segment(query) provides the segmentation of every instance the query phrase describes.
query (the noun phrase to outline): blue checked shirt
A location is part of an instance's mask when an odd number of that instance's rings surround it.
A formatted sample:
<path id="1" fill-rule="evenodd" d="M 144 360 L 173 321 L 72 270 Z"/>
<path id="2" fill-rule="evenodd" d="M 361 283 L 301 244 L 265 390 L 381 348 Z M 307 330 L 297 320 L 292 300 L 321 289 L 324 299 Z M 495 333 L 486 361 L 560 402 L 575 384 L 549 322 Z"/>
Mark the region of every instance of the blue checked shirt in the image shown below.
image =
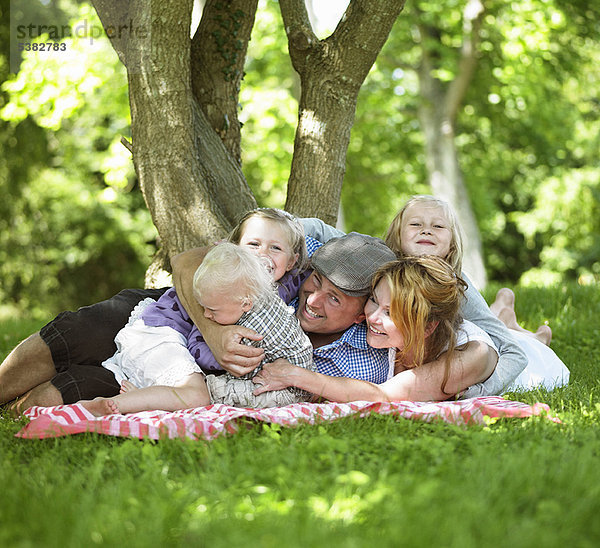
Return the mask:
<path id="1" fill-rule="evenodd" d="M 354 325 L 345 331 L 341 338 L 328 345 L 313 349 L 313 358 L 318 372 L 331 376 L 355 378 L 380 384 L 387 380 L 389 370 L 388 349 L 376 349 L 369 346 L 366 341 L 367 325 L 363 322 Z"/>
<path id="2" fill-rule="evenodd" d="M 367 329 L 366 324 L 362 323 L 353 325 L 344 332 L 341 338 L 327 345 L 313 349 L 313 355 L 314 363 L 319 373 L 331 376 L 355 378 L 381 384 L 387 380 L 389 370 L 388 349 L 376 349 L 369 346 L 366 340 Z M 309 257 L 323 244 L 310 236 L 306 236 L 306 243 Z M 298 305 L 298 298 L 291 303 L 297 311 Z"/>

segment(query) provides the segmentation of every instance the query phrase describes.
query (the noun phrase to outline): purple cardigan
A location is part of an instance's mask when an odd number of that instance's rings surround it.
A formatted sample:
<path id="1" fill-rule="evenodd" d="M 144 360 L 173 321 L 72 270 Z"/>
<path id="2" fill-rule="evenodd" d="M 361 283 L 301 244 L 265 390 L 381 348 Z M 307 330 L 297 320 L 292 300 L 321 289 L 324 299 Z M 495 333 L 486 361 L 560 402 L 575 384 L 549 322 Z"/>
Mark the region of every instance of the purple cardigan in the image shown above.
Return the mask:
<path id="1" fill-rule="evenodd" d="M 191 319 L 177 296 L 175 288 L 171 288 L 162 295 L 159 300 L 145 308 L 141 317 L 146 325 L 155 327 L 166 326 L 173 328 L 187 338 L 187 347 L 197 363 L 203 370 L 210 371 L 223 370 L 212 354 L 202 335 Z M 294 269 L 283 276 L 278 283 L 278 294 L 287 305 L 297 296 L 300 286 L 310 274 L 311 270 L 300 272 Z"/>

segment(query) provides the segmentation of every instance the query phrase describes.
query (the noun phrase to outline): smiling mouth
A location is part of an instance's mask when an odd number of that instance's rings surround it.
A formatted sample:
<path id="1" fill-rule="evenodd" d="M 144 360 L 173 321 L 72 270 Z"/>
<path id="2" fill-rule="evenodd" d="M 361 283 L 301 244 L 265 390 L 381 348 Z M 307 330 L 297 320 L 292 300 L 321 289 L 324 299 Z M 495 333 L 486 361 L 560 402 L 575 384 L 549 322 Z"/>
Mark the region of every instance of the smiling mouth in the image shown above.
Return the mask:
<path id="1" fill-rule="evenodd" d="M 385 335 L 387 334 L 381 331 L 376 330 L 372 325 L 369 325 L 368 328 L 371 332 L 377 335 Z"/>
<path id="2" fill-rule="evenodd" d="M 308 318 L 313 319 L 320 319 L 324 317 L 322 316 L 317 314 L 312 310 L 311 309 L 308 304 L 305 304 L 304 311 L 305 314 Z"/>

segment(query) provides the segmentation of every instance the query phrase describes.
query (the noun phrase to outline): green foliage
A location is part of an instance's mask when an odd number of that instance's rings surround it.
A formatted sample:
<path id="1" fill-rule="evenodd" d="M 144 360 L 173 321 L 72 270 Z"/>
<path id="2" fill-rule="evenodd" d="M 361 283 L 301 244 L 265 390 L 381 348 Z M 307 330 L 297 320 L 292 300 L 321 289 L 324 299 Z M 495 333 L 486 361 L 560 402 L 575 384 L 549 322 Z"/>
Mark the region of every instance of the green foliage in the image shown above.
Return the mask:
<path id="1" fill-rule="evenodd" d="M 150 259 L 155 232 L 141 195 L 136 188 L 136 180 L 129 152 L 120 143 L 121 136 L 129 136 L 129 113 L 126 75 L 107 38 L 93 40 L 65 38 L 66 51 L 25 54 L 18 74 L 4 82 L 2 88 L 4 103 L 0 116 L 3 121 L 2 144 L 7 153 L 0 167 L 4 175 L 0 181 L 3 193 L 12 198 L 0 205 L 3 214 L 0 220 L 0 271 L 3 281 L 0 297 L 5 305 L 14 305 L 31 313 L 56 311 L 103 299 L 126 286 L 142 286 L 146 266 Z M 72 29 L 80 20 L 100 28 L 94 9 L 85 4 L 77 8 L 71 23 Z"/>
<path id="2" fill-rule="evenodd" d="M 600 410 L 597 345 L 600 328 L 600 293 L 597 288 L 568 284 L 557 289 L 516 288 L 518 315 L 530 329 L 547 319 L 554 330 L 553 348 L 571 369 L 571 385 L 553 392 L 530 392 L 513 396 L 522 402 L 547 402 L 562 421 L 559 425 L 544 418 L 491 421 L 489 425 L 465 427 L 373 416 L 293 429 L 250 423 L 237 434 L 210 442 L 170 440 L 151 442 L 87 434 L 47 440 L 24 440 L 13 437 L 23 423 L 0 417 L 0 482 L 3 487 L 3 502 L 0 506 L 0 544 L 8 546 L 55 546 L 120 545 L 125 537 L 131 546 L 372 546 L 374 538 L 381 546 L 499 546 L 530 547 L 595 546 L 600 540 L 600 470 L 596 464 L 600 447 Z M 19 331 L 13 323 L 0 325 L 0 352 L 5 353 L 34 327 L 25 323 Z"/>
<path id="3" fill-rule="evenodd" d="M 13 209 L 9 229 L 0 232 L 0 274 L 6 295 L 4 304 L 17 304 L 32 313 L 48 313 L 46 306 L 53 306 L 54 310 L 98 301 L 122 289 L 123 285 L 138 287 L 143 279 L 144 268 L 138 259 L 148 252 L 142 238 L 150 238 L 146 215 L 131 214 L 125 209 L 129 195 L 120 196 L 121 208 L 112 207 L 112 190 L 99 191 L 80 181 L 68 178 L 61 170 L 41 169 L 28 186 L 28 194 Z M 15 265 L 14 257 L 17 250 L 19 259 Z"/>
<path id="4" fill-rule="evenodd" d="M 594 236 L 598 233 L 592 212 L 598 210 L 598 140 L 600 116 L 596 94 L 600 74 L 596 60 L 600 52 L 593 33 L 598 9 L 582 3 L 566 4 L 533 1 L 517 3 L 486 2 L 477 67 L 464 107 L 459 113 L 456 138 L 461 166 L 481 231 L 489 279 L 516 281 L 534 267 L 526 279 L 549 282 L 597 272 L 598 250 Z M 407 3 L 362 90 L 347 159 L 347 169 L 342 197 L 347 228 L 381 235 L 400 206 L 410 194 L 427 192 L 422 135 L 415 112 L 421 99 L 415 73 L 422 60 L 422 47 L 427 46 L 436 76 L 446 88 L 456 75 L 461 42 L 463 1 L 440 4 L 423 1 Z M 586 200 L 583 219 L 573 212 Z M 531 226 L 541 218 L 546 219 L 534 231 Z"/>
<path id="5" fill-rule="evenodd" d="M 600 218 L 598 214 L 600 203 L 600 170 L 593 168 L 571 169 L 540 182 L 534 206 L 530 212 L 514 213 L 512 218 L 526 238 L 526 244 L 531 247 L 537 239 L 542 243 L 543 248 L 540 254 L 541 263 L 539 267 L 526 272 L 524 280 L 544 279 L 552 283 L 558 283 L 564 277 L 579 277 L 583 281 L 591 282 L 600 280 L 600 242 L 597 237 L 600 232 Z"/>
<path id="6" fill-rule="evenodd" d="M 283 207 L 286 198 L 287 184 L 293 151 L 294 133 L 297 120 L 297 99 L 293 97 L 298 84 L 287 50 L 287 40 L 281 21 L 278 3 L 272 0 L 260 0 L 254 28 L 248 51 L 247 63 L 240 93 L 241 111 L 239 120 L 243 123 L 242 138 L 242 157 L 244 174 L 260 206 Z"/>
<path id="7" fill-rule="evenodd" d="M 491 277 L 515 281 L 525 272 L 540 265 L 547 271 L 548 265 L 544 266 L 553 235 L 541 229 L 534 233 L 520 219 L 522 214 L 545 202 L 560 202 L 568 196 L 561 193 L 557 185 L 549 186 L 544 181 L 569 174 L 569 178 L 580 179 L 572 171 L 594 165 L 598 145 L 592 145 L 590 134 L 597 135 L 600 112 L 590 101 L 592 89 L 600 74 L 593 60 L 598 56 L 597 44 L 586 36 L 572 8 L 546 1 L 543 11 L 535 1 L 507 6 L 500 3 L 487 14 L 482 32 L 482 52 L 476 77 L 470 89 L 467 103 L 460 119 L 465 132 L 462 163 L 479 219 Z M 548 281 L 560 279 L 571 267 L 560 267 Z M 581 230 L 591 236 L 594 225 L 586 222 Z M 571 239 L 568 245 L 581 249 L 581 244 Z M 572 257 L 578 262 L 584 259 L 581 255 Z M 528 278 L 535 278 L 535 270 Z M 588 247 L 584 254 L 594 250 Z"/>

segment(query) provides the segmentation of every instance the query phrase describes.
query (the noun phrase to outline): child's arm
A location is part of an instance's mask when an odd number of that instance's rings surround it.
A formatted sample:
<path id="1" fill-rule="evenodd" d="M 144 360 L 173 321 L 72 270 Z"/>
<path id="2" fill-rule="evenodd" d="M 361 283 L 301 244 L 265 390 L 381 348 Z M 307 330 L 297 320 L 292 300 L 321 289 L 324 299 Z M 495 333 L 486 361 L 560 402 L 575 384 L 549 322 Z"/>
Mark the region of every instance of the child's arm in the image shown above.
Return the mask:
<path id="1" fill-rule="evenodd" d="M 466 398 L 491 395 L 499 395 L 504 391 L 527 365 L 528 361 L 524 352 L 508 329 L 491 311 L 482 296 L 467 277 L 463 273 L 463 277 L 468 284 L 461 310 L 464 318 L 477 325 L 490 335 L 498 350 L 499 356 L 497 365 L 491 376 L 483 382 L 470 387 L 462 396 Z"/>
<path id="2" fill-rule="evenodd" d="M 319 218 L 298 218 L 304 229 L 305 235 L 312 237 L 322 243 L 325 243 L 331 239 L 336 237 L 340 237 L 346 234 L 342 231 L 337 229 L 327 224 Z"/>

